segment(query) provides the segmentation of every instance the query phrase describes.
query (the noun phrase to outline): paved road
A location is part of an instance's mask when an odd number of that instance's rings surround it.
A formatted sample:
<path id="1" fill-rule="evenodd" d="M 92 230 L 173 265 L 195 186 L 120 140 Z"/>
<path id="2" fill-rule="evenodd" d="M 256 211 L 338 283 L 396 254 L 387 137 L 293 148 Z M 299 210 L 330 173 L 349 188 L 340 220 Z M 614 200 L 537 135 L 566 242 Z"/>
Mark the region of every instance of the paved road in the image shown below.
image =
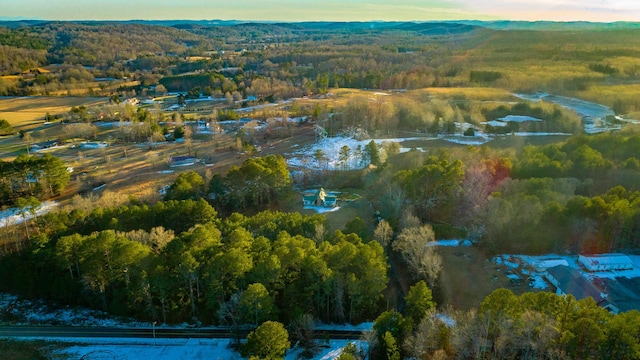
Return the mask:
<path id="1" fill-rule="evenodd" d="M 154 335 L 153 328 L 116 328 L 94 327 L 66 327 L 44 326 L 0 326 L 0 338 L 5 337 L 45 337 L 49 338 L 62 337 L 122 338 L 153 338 Z M 155 336 L 158 338 L 235 338 L 236 334 L 228 330 L 206 329 L 169 329 L 155 327 Z M 328 330 L 326 331 L 317 331 L 317 338 L 344 339 L 359 339 L 361 335 L 360 331 Z M 241 331 L 240 337 L 245 339 L 249 331 Z"/>

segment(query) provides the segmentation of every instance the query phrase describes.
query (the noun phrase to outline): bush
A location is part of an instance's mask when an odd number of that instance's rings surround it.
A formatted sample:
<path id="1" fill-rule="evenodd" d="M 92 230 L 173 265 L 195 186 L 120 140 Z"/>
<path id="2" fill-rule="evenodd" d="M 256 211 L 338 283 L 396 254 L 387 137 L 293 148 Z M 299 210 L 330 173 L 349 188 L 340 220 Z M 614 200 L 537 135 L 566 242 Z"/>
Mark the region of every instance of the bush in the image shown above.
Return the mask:
<path id="1" fill-rule="evenodd" d="M 252 357 L 257 357 L 261 359 L 277 359 L 282 358 L 290 347 L 289 336 L 287 331 L 282 323 L 273 321 L 266 321 L 249 334 L 245 346 L 246 355 Z"/>
<path id="2" fill-rule="evenodd" d="M 0 119 L 0 135 L 10 135 L 14 133 L 15 133 L 15 130 L 14 129 L 8 121 L 3 119 Z"/>

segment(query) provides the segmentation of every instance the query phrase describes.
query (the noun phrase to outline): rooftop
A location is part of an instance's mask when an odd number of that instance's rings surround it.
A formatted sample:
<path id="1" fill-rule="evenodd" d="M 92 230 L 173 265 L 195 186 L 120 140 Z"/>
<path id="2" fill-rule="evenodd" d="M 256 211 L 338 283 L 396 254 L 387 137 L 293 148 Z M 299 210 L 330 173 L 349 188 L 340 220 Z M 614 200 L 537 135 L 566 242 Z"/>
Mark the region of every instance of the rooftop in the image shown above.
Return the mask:
<path id="1" fill-rule="evenodd" d="M 561 265 L 560 265 L 547 269 L 547 273 L 558 281 L 560 290 L 566 294 L 570 294 L 579 300 L 589 297 L 593 297 L 597 304 L 604 300 L 601 291 L 596 286 L 581 275 L 579 271 L 570 267 Z"/>
<path id="2" fill-rule="evenodd" d="M 602 265 L 611 264 L 628 264 L 633 265 L 633 262 L 627 255 L 618 253 L 609 253 L 607 254 L 581 255 L 579 257 L 583 262 L 587 262 L 593 265 L 597 265 L 602 264 Z"/>

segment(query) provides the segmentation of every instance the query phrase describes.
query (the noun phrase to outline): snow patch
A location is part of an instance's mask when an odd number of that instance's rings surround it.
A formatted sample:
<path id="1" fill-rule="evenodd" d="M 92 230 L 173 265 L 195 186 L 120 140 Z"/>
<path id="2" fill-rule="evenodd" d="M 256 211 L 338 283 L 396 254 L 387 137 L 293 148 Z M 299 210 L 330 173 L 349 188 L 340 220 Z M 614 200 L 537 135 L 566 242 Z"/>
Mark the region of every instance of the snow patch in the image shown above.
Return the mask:
<path id="1" fill-rule="evenodd" d="M 12 225 L 18 224 L 22 224 L 26 220 L 30 220 L 34 217 L 31 213 L 26 213 L 24 217 L 20 214 L 20 209 L 14 207 L 0 212 L 0 228 Z M 59 205 L 54 201 L 44 201 L 41 205 L 36 212 L 36 216 L 40 216 L 46 214 Z"/>
<path id="2" fill-rule="evenodd" d="M 327 213 L 337 211 L 341 208 L 337 206 L 336 207 L 332 207 L 314 206 L 304 206 L 303 209 L 309 210 L 313 210 L 317 212 L 318 213 Z"/>
<path id="3" fill-rule="evenodd" d="M 519 115 L 507 115 L 507 116 L 500 118 L 496 119 L 496 120 L 504 122 L 515 122 L 519 123 L 524 122 L 542 122 L 543 120 L 534 117 Z"/>
<path id="4" fill-rule="evenodd" d="M 470 240 L 456 240 L 450 239 L 452 240 L 437 240 L 427 243 L 426 247 L 427 246 L 434 246 L 453 247 L 460 247 L 458 246 L 467 247 L 472 245 L 472 244 Z"/>
<path id="5" fill-rule="evenodd" d="M 361 169 L 369 165 L 369 161 L 363 157 L 365 146 L 372 140 L 379 146 L 383 145 L 386 142 L 395 142 L 400 143 L 404 141 L 415 140 L 430 140 L 426 138 L 417 137 L 411 138 L 378 139 L 357 140 L 351 137 L 339 136 L 333 137 L 321 138 L 315 143 L 305 146 L 299 150 L 289 154 L 287 162 L 290 166 L 318 170 L 348 170 Z M 340 161 L 340 150 L 345 146 L 349 148 L 350 156 L 344 163 Z M 319 162 L 315 155 L 318 150 L 321 150 L 324 157 Z"/>

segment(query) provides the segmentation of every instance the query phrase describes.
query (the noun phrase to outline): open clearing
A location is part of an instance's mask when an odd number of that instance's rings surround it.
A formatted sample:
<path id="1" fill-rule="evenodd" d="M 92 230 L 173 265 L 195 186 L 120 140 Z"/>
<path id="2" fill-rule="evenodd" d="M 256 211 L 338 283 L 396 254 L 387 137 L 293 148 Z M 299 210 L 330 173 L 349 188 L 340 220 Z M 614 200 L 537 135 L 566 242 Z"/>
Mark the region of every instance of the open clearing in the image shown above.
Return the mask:
<path id="1" fill-rule="evenodd" d="M 102 104 L 107 102 L 107 98 L 75 97 L 0 97 L 0 119 L 8 120 L 14 128 L 31 127 L 44 120 L 45 115 L 48 113 L 52 115 L 64 113 L 68 112 L 73 106 L 90 106 Z"/>
<path id="2" fill-rule="evenodd" d="M 446 300 L 453 308 L 464 310 L 478 307 L 482 300 L 493 291 L 499 288 L 507 288 L 518 294 L 536 290 L 530 288 L 524 283 L 520 285 L 512 284 L 510 280 L 505 274 L 505 270 L 509 270 L 507 266 L 493 263 L 476 247 L 438 247 L 443 259 L 442 281 Z"/>

